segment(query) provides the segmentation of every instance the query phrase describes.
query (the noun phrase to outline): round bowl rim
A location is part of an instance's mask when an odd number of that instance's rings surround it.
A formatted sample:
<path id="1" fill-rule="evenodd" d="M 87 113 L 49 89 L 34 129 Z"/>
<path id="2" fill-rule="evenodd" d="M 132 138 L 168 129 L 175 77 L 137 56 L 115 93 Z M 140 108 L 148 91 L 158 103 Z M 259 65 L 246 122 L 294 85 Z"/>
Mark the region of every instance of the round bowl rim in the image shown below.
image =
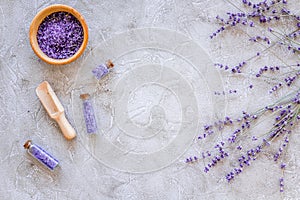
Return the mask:
<path id="1" fill-rule="evenodd" d="M 62 65 L 70 63 L 77 59 L 84 51 L 87 45 L 88 39 L 88 28 L 86 23 L 83 17 L 78 11 L 71 7 L 63 4 L 53 4 L 39 11 L 33 19 L 31 23 L 29 32 L 30 44 L 33 50 L 38 57 L 44 61 L 50 64 L 57 65 Z M 68 58 L 64 59 L 54 59 L 47 56 L 40 48 L 37 41 L 37 33 L 39 26 L 45 18 L 46 17 L 51 14 L 56 12 L 66 12 L 70 13 L 76 18 L 77 18 L 81 25 L 83 29 L 83 37 L 84 35 L 83 41 L 80 47 L 76 53 L 72 56 Z"/>

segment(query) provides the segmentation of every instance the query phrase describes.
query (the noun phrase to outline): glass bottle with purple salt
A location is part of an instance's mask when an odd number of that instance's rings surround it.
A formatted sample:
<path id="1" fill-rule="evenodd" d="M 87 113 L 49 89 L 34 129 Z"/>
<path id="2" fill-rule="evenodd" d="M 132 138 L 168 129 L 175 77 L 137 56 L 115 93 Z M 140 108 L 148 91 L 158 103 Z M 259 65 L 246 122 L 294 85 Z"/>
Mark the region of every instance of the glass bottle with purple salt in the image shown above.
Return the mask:
<path id="1" fill-rule="evenodd" d="M 80 97 L 83 101 L 83 112 L 86 125 L 87 133 L 96 133 L 98 129 L 97 126 L 96 120 L 92 103 L 90 100 L 90 95 L 88 94 L 81 94 Z"/>
<path id="2" fill-rule="evenodd" d="M 110 69 L 114 67 L 114 65 L 111 60 L 109 60 L 105 63 L 107 64 L 101 64 L 94 69 L 92 71 L 93 75 L 97 78 L 96 79 L 100 80 L 103 77 L 108 74 L 109 70 Z"/>
<path id="3" fill-rule="evenodd" d="M 57 167 L 59 163 L 57 159 L 56 159 L 40 147 L 32 142 L 33 141 L 29 140 L 24 144 L 24 147 L 30 155 L 36 159 L 41 163 L 48 168 L 48 169 L 53 170 Z"/>

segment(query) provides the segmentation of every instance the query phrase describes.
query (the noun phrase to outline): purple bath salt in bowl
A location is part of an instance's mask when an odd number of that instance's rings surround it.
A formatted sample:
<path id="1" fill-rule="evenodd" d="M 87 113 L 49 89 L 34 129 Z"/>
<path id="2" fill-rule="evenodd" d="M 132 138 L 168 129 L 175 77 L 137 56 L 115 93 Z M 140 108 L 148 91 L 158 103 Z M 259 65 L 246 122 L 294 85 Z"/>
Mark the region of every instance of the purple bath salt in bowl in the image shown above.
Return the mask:
<path id="1" fill-rule="evenodd" d="M 82 26 L 78 20 L 71 14 L 67 12 L 54 12 L 46 17 L 39 26 L 37 34 L 37 39 L 40 49 L 44 53 L 49 57 L 55 59 L 65 59 L 70 57 L 74 55 L 82 45 L 84 37 L 84 34 Z"/>

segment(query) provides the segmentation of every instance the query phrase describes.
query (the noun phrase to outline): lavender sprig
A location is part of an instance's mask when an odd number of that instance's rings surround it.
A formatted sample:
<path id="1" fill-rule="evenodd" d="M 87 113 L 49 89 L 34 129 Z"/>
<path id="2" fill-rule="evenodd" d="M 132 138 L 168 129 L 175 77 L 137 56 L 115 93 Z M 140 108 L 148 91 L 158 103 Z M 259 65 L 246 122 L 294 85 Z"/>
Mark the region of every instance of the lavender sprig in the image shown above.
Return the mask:
<path id="1" fill-rule="evenodd" d="M 220 131 L 224 131 L 224 126 L 232 126 L 238 124 L 240 126 L 246 124 L 246 122 L 251 123 L 263 115 L 271 114 L 275 114 L 273 126 L 265 135 L 265 136 L 258 145 L 248 150 L 244 154 L 237 158 L 237 167 L 233 168 L 225 177 L 228 182 L 233 181 L 236 176 L 240 174 L 258 158 L 259 154 L 273 142 L 281 137 L 283 142 L 276 153 L 274 153 L 274 161 L 277 162 L 289 143 L 289 138 L 292 132 L 292 129 L 299 120 L 300 118 L 300 90 L 291 98 L 286 98 L 275 104 L 265 107 L 257 112 L 258 116 L 244 112 L 241 118 L 233 120 L 229 117 L 225 117 L 225 120 L 219 121 L 212 125 L 205 125 L 203 128 L 205 137 L 199 136 L 199 139 L 205 139 L 214 133 L 214 128 Z M 211 153 L 208 158 L 209 162 L 205 166 L 203 170 L 207 173 L 220 162 L 231 155 L 225 150 L 225 144 L 227 144 L 226 148 L 234 144 L 241 133 L 241 129 L 237 129 L 228 139 L 228 143 L 221 141 L 213 147 L 218 150 L 216 154 L 211 157 Z M 187 163 L 194 163 L 200 160 L 196 155 L 187 159 Z M 287 165 L 284 163 L 280 163 L 280 167 L 283 171 Z M 202 160 L 207 160 L 206 154 L 202 151 Z M 235 149 L 240 152 L 243 148 L 239 144 Z M 257 137 L 252 137 L 252 141 L 257 141 Z M 280 191 L 283 190 L 281 185 Z"/>

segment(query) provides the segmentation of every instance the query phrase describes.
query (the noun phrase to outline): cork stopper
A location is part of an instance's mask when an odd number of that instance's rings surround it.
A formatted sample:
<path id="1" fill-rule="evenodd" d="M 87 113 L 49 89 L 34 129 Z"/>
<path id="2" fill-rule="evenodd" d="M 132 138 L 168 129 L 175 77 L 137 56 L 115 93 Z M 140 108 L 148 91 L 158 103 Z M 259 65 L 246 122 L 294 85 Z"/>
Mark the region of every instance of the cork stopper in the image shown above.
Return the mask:
<path id="1" fill-rule="evenodd" d="M 106 63 L 107 68 L 109 69 L 114 67 L 114 65 L 111 60 L 108 60 Z"/>
<path id="2" fill-rule="evenodd" d="M 31 147 L 32 142 L 33 141 L 30 140 L 26 141 L 24 145 L 23 145 L 25 149 L 29 149 L 30 145 Z"/>
<path id="3" fill-rule="evenodd" d="M 80 97 L 82 100 L 86 100 L 89 99 L 90 95 L 87 93 L 83 94 L 81 94 Z"/>

